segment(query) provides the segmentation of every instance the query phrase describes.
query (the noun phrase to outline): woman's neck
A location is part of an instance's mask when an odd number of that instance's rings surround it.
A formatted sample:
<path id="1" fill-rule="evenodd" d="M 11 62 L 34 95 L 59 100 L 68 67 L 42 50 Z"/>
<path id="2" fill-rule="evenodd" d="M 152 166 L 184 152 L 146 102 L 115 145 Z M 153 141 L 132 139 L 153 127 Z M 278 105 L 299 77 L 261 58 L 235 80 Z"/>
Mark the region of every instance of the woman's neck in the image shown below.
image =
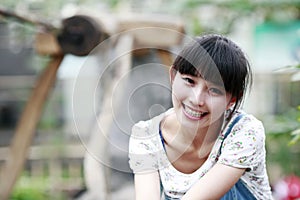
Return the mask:
<path id="1" fill-rule="evenodd" d="M 218 120 L 214 122 L 209 126 L 197 129 L 198 130 L 192 129 L 188 129 L 184 127 L 181 126 L 179 129 L 178 139 L 190 145 L 191 148 L 197 150 L 201 149 L 201 147 L 212 144 L 214 144 L 221 130 L 224 119 L 222 115 Z"/>
<path id="2" fill-rule="evenodd" d="M 176 149 L 180 149 L 184 151 L 200 151 L 201 153 L 201 148 L 212 145 L 216 140 L 221 130 L 224 120 L 224 116 L 221 116 L 218 120 L 214 122 L 209 126 L 200 128 L 196 130 L 194 129 L 183 127 L 178 121 L 175 115 L 169 115 L 164 121 L 162 128 L 163 132 L 167 133 L 165 140 L 172 143 L 172 146 L 177 147 Z"/>

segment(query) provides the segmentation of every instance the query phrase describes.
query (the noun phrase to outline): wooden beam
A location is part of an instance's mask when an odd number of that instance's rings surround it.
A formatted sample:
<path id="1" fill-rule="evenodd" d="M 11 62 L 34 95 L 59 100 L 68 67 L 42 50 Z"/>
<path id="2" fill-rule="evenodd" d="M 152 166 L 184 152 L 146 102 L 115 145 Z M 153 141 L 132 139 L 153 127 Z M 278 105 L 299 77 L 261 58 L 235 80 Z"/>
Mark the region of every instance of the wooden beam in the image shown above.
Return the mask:
<path id="1" fill-rule="evenodd" d="M 163 50 L 159 49 L 158 48 L 157 53 L 161 60 L 162 64 L 163 64 L 167 67 L 171 67 L 171 66 L 173 63 L 174 59 L 171 53 L 172 52 L 170 52 L 166 50 Z"/>
<path id="2" fill-rule="evenodd" d="M 35 88 L 32 93 L 27 103 L 20 119 L 18 123 L 14 137 L 10 146 L 9 154 L 1 172 L 0 189 L 0 200 L 8 200 L 16 181 L 18 177 L 22 171 L 25 162 L 32 139 L 35 133 L 35 129 L 38 123 L 44 104 L 51 89 L 56 79 L 57 71 L 62 60 L 63 56 L 58 57 L 54 57 L 45 70 L 41 75 L 36 83 Z"/>
<path id="3" fill-rule="evenodd" d="M 119 27 L 119 32 L 128 31 L 128 33 L 132 34 L 134 38 L 135 42 L 135 48 L 151 47 L 152 48 L 169 48 L 169 47 L 181 44 L 181 43 L 184 38 L 185 31 L 183 22 L 181 19 L 157 14 L 158 15 L 136 14 L 129 15 L 122 15 L 118 17 Z"/>
<path id="4" fill-rule="evenodd" d="M 2 16 L 8 18 L 12 18 L 17 20 L 21 22 L 22 23 L 28 23 L 32 25 L 39 26 L 40 26 L 49 31 L 52 31 L 58 29 L 52 25 L 52 24 L 44 22 L 38 19 L 35 19 L 31 17 L 27 16 L 23 16 L 16 13 L 2 8 L 2 5 L 0 8 L 0 16 Z"/>
<path id="5" fill-rule="evenodd" d="M 62 50 L 54 34 L 47 32 L 40 32 L 36 34 L 35 39 L 35 49 L 38 54 L 43 55 L 49 55 L 53 56 L 62 55 Z"/>

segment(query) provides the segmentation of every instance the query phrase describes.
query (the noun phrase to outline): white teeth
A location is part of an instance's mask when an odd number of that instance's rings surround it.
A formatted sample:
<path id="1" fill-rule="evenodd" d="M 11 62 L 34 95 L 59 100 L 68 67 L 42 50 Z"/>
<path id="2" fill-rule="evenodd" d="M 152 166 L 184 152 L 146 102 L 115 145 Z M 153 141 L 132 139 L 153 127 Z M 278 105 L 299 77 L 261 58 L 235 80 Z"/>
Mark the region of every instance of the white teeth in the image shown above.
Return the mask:
<path id="1" fill-rule="evenodd" d="M 192 110 L 189 108 L 185 106 L 185 111 L 190 115 L 194 117 L 200 118 L 204 113 L 202 112 L 197 112 L 193 110 Z"/>

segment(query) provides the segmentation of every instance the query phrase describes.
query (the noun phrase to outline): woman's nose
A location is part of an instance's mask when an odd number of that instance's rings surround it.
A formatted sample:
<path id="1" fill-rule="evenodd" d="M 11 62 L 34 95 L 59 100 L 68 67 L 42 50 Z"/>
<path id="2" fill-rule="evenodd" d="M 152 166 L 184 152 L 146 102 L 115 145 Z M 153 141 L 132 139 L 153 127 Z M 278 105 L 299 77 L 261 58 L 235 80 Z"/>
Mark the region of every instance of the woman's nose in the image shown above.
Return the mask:
<path id="1" fill-rule="evenodd" d="M 205 95 L 206 97 L 205 90 L 205 89 L 202 85 L 194 88 L 193 88 L 191 96 L 191 100 L 193 104 L 193 105 L 198 106 L 203 106 L 205 101 Z"/>

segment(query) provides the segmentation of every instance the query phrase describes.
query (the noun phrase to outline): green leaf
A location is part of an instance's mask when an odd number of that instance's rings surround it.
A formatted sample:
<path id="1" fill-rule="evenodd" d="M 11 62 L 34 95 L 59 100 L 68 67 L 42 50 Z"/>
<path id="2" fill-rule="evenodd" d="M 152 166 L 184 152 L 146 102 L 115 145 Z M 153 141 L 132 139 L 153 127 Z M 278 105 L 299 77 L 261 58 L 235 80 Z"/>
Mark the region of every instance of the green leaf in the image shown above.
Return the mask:
<path id="1" fill-rule="evenodd" d="M 298 129 L 297 129 L 291 133 L 293 136 L 292 140 L 288 143 L 289 146 L 294 145 L 300 140 L 300 128 Z"/>

